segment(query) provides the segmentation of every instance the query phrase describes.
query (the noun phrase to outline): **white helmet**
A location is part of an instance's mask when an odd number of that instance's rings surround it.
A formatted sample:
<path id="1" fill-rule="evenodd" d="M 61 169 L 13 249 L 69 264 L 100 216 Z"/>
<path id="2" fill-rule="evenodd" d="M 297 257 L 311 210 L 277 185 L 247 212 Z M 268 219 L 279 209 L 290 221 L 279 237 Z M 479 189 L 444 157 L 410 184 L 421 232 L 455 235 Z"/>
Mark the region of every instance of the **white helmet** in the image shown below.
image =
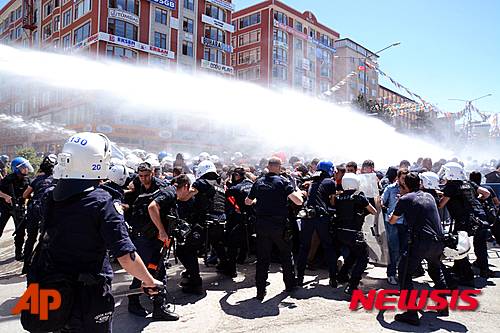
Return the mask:
<path id="1" fill-rule="evenodd" d="M 122 165 L 113 165 L 109 170 L 108 175 L 108 179 L 115 183 L 120 187 L 124 185 L 128 177 L 128 173 L 126 167 Z"/>
<path id="2" fill-rule="evenodd" d="M 220 160 L 219 156 L 215 155 L 212 155 L 210 158 L 213 163 L 216 163 L 220 161 Z"/>
<path id="3" fill-rule="evenodd" d="M 132 169 L 136 172 L 137 172 L 139 164 L 142 163 L 142 160 L 138 157 L 134 155 L 131 155 L 127 156 L 126 166 L 131 169 Z M 131 156 L 130 157 L 130 158 L 127 157 Z"/>
<path id="4" fill-rule="evenodd" d="M 443 166 L 445 174 L 444 173 L 444 178 L 448 180 L 464 180 L 465 178 L 464 170 L 460 164 L 455 162 L 449 162 Z"/>
<path id="5" fill-rule="evenodd" d="M 56 165 L 53 170 L 53 178 L 56 179 L 60 179 L 64 172 L 65 171 L 61 169 L 60 170 L 58 165 Z"/>
<path id="6" fill-rule="evenodd" d="M 114 158 L 116 157 L 110 159 L 110 165 L 126 165 L 127 160 L 122 160 L 118 158 Z"/>
<path id="7" fill-rule="evenodd" d="M 137 156 L 133 154 L 129 154 L 126 156 L 126 160 L 128 160 L 136 158 Z"/>
<path id="8" fill-rule="evenodd" d="M 244 155 L 240 152 L 235 152 L 233 157 L 236 161 L 242 158 L 243 156 Z"/>
<path id="9" fill-rule="evenodd" d="M 134 154 L 138 157 L 142 159 L 145 158 L 146 154 L 146 152 L 144 150 L 140 149 L 134 149 L 132 152 L 132 154 Z"/>
<path id="10" fill-rule="evenodd" d="M 466 257 L 471 248 L 470 240 L 466 231 L 459 231 L 458 234 L 458 243 L 456 247 L 456 249 L 454 249 L 447 247 L 444 248 L 443 253 L 446 258 L 454 260 L 458 260 L 462 259 Z"/>
<path id="11" fill-rule="evenodd" d="M 150 159 L 154 159 L 158 160 L 158 156 L 156 154 L 152 153 L 148 153 L 145 158 L 146 160 Z"/>
<path id="12" fill-rule="evenodd" d="M 167 156 L 162 159 L 161 164 L 164 169 L 168 169 L 168 168 L 172 169 L 174 161 L 172 157 Z"/>
<path id="13" fill-rule="evenodd" d="M 199 164 L 197 169 L 196 172 L 196 177 L 199 178 L 203 176 L 203 175 L 207 173 L 212 172 L 216 173 L 216 168 L 213 162 L 209 160 L 208 161 L 204 161 Z"/>
<path id="14" fill-rule="evenodd" d="M 160 162 L 155 158 L 153 157 L 151 157 L 147 159 L 143 162 L 146 162 L 150 164 L 153 168 L 159 168 L 160 166 Z"/>
<path id="15" fill-rule="evenodd" d="M 351 190 L 359 190 L 361 181 L 360 177 L 356 174 L 350 173 L 345 173 L 342 179 L 342 186 L 344 191 Z"/>
<path id="16" fill-rule="evenodd" d="M 67 140 L 61 152 L 58 156 L 58 170 L 62 170 L 61 179 L 68 179 L 91 180 L 103 179 L 107 178 L 110 163 L 111 153 L 111 145 L 109 139 L 105 135 L 98 133 L 83 132 L 74 135 Z"/>
<path id="17" fill-rule="evenodd" d="M 439 177 L 433 172 L 424 172 L 419 174 L 419 176 L 422 182 L 423 187 L 426 189 L 439 189 Z"/>
<path id="18" fill-rule="evenodd" d="M 201 152 L 198 158 L 198 160 L 201 162 L 206 160 L 210 160 L 210 154 L 206 152 Z"/>

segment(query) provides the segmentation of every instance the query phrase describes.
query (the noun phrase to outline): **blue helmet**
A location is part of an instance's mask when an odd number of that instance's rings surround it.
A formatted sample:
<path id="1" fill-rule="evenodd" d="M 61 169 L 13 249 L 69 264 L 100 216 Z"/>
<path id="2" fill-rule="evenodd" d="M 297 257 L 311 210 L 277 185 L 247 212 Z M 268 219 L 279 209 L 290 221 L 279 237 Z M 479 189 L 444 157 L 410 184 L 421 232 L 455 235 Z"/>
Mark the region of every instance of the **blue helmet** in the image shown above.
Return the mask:
<path id="1" fill-rule="evenodd" d="M 25 167 L 29 167 L 28 168 L 30 172 L 34 171 L 34 170 L 30 163 L 26 158 L 22 157 L 18 157 L 14 159 L 13 159 L 11 163 L 11 168 L 15 174 L 19 175 L 23 174 L 21 172 L 21 168 Z"/>
<path id="2" fill-rule="evenodd" d="M 158 160 L 161 161 L 162 161 L 163 158 L 169 155 L 168 154 L 168 153 L 164 151 L 161 151 L 158 155 Z"/>
<path id="3" fill-rule="evenodd" d="M 6 165 L 8 164 L 10 160 L 9 156 L 4 154 L 5 155 L 1 155 L 0 158 L 0 160 Z"/>
<path id="4" fill-rule="evenodd" d="M 321 170 L 327 172 L 331 178 L 334 175 L 335 167 L 332 161 L 328 160 L 321 160 L 317 165 L 316 170 Z"/>

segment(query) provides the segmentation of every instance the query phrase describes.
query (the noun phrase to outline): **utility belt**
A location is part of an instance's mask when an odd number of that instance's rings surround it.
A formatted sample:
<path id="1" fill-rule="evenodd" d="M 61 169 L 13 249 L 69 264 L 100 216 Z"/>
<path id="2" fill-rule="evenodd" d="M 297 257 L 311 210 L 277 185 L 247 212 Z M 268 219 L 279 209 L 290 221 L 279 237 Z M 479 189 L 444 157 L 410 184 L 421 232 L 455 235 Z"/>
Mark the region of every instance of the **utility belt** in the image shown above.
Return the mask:
<path id="1" fill-rule="evenodd" d="M 320 218 L 328 216 L 329 217 L 330 215 L 323 207 L 319 206 L 315 206 L 313 207 L 304 207 L 303 209 L 299 210 L 297 217 L 304 219 L 309 219 Z"/>
<path id="2" fill-rule="evenodd" d="M 445 237 L 440 237 L 436 235 L 424 234 L 420 234 L 416 232 L 414 232 L 411 236 L 410 243 L 414 244 L 415 245 L 419 245 L 420 241 L 423 240 L 429 240 L 439 242 L 443 242 L 445 241 Z"/>
<path id="3" fill-rule="evenodd" d="M 28 206 L 37 206 L 41 205 L 41 200 L 30 200 L 28 204 Z"/>
<path id="4" fill-rule="evenodd" d="M 82 282 L 86 285 L 90 286 L 99 285 L 104 285 L 110 281 L 109 278 L 103 276 L 99 276 L 99 278 L 95 280 L 94 276 L 89 273 L 80 273 L 78 277 L 77 282 Z"/>
<path id="5" fill-rule="evenodd" d="M 271 222 L 273 222 L 285 225 L 288 221 L 287 219 L 287 215 L 257 215 L 257 218 L 260 219 Z"/>

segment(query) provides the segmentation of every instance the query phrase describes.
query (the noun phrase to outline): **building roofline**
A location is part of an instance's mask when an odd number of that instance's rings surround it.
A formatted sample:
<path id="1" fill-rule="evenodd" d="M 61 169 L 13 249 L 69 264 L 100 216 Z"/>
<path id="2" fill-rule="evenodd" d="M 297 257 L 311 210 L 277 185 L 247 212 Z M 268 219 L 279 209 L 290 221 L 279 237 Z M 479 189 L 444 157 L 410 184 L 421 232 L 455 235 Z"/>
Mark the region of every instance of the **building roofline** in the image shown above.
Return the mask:
<path id="1" fill-rule="evenodd" d="M 7 11 L 16 1 L 17 3 L 17 0 L 12 0 L 8 2 L 4 7 L 0 9 L 0 15 L 1 15 Z M 21 3 L 22 5 L 22 0 Z"/>
<path id="2" fill-rule="evenodd" d="M 336 42 L 345 41 L 343 40 L 349 41 L 361 47 L 367 51 L 374 56 L 378 58 L 379 58 L 379 56 L 375 54 L 375 53 L 363 46 L 349 38 L 342 38 L 334 41 Z"/>

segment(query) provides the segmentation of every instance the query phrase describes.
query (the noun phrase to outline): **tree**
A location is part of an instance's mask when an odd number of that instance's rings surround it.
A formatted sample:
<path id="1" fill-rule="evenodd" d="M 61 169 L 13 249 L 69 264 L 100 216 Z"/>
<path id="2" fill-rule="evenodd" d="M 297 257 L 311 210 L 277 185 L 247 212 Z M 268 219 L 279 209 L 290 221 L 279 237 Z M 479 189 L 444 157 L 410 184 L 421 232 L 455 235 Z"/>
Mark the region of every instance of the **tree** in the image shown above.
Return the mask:
<path id="1" fill-rule="evenodd" d="M 416 112 L 416 118 L 415 120 L 411 122 L 410 126 L 412 131 L 419 134 L 428 134 L 433 131 L 433 125 L 429 118 L 430 118 L 430 114 L 424 110 L 423 110 Z"/>
<path id="2" fill-rule="evenodd" d="M 392 126 L 392 115 L 385 105 L 375 100 L 366 100 L 366 114 L 376 114 L 379 119 Z M 360 93 L 357 98 L 352 102 L 353 108 L 359 111 L 364 113 L 364 96 Z"/>
<path id="3" fill-rule="evenodd" d="M 33 167 L 34 171 L 29 173 L 28 176 L 29 174 L 30 179 L 34 179 L 36 177 L 36 173 L 42 161 L 42 157 L 37 157 L 33 147 L 29 147 L 31 148 L 16 148 L 15 156 L 18 157 L 23 157 L 30 161 L 30 163 Z"/>

